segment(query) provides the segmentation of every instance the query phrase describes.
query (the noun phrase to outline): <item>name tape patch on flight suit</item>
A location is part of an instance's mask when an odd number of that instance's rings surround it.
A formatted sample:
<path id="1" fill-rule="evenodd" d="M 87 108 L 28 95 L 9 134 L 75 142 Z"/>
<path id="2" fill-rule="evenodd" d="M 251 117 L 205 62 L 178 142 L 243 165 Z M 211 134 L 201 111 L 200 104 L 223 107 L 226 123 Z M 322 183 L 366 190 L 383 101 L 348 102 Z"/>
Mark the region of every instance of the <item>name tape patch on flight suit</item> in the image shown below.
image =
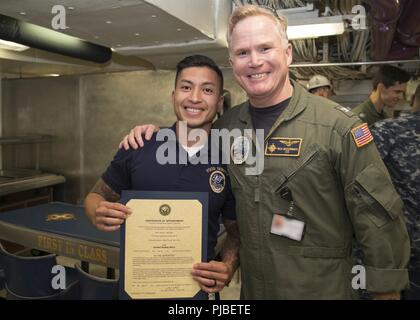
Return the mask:
<path id="1" fill-rule="evenodd" d="M 285 156 L 296 157 L 300 156 L 301 147 L 303 139 L 299 138 L 281 138 L 275 137 L 273 138 L 269 138 L 265 149 L 265 156 Z"/>
<path id="2" fill-rule="evenodd" d="M 368 123 L 363 123 L 363 124 L 359 126 L 352 129 L 351 131 L 352 135 L 357 147 L 359 148 L 367 144 L 373 140 L 373 136 L 372 136 L 367 124 Z"/>

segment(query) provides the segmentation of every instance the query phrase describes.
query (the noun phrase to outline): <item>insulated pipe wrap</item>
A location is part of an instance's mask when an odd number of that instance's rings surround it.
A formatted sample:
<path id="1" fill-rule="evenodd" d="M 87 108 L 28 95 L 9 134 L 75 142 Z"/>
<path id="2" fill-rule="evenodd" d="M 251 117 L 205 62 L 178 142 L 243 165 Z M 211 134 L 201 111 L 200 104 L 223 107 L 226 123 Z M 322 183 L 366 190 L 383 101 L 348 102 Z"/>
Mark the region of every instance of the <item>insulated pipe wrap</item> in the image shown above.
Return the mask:
<path id="1" fill-rule="evenodd" d="M 0 39 L 15 42 L 30 47 L 71 57 L 98 63 L 104 63 L 110 60 L 112 55 L 111 49 L 106 47 L 89 42 L 46 28 L 25 22 L 0 14 Z"/>

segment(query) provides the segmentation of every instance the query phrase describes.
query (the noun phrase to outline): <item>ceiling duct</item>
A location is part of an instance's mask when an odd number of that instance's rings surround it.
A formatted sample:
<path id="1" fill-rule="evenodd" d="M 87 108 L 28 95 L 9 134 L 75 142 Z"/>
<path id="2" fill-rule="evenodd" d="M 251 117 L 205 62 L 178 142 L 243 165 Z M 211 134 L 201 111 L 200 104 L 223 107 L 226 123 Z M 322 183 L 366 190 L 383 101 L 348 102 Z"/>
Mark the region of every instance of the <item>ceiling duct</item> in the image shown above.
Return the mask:
<path id="1" fill-rule="evenodd" d="M 112 56 L 112 50 L 109 48 L 66 35 L 56 31 L 33 24 L 17 20 L 17 19 L 0 14 L 0 39 L 17 43 L 34 48 L 67 56 L 97 63 L 104 63 L 110 60 Z"/>
<path id="2" fill-rule="evenodd" d="M 187 38 L 178 40 L 177 42 L 171 39 L 146 45 L 132 45 L 114 49 L 119 53 L 125 55 L 137 55 L 148 58 L 152 58 L 158 55 L 165 55 L 169 52 L 172 54 L 185 54 L 193 52 L 204 52 L 212 50 L 222 49 L 227 49 L 227 42 L 226 38 L 228 18 L 232 10 L 232 4 L 230 0 L 179 0 L 175 1 L 159 0 L 145 0 L 144 5 L 154 9 L 171 19 L 179 27 L 179 34 L 184 34 Z M 188 36 L 193 32 L 197 34 L 193 37 Z M 163 29 L 168 34 L 168 30 Z"/>

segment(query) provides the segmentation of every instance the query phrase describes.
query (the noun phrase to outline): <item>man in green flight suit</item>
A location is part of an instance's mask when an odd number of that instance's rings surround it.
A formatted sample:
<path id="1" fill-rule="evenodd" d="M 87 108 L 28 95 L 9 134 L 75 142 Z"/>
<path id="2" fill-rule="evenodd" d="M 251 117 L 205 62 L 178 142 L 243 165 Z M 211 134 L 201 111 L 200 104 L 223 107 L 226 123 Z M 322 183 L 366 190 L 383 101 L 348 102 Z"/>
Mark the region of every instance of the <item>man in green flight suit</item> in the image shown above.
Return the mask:
<path id="1" fill-rule="evenodd" d="M 237 218 L 240 234 L 241 299 L 357 299 L 353 270 L 351 251 L 354 235 L 360 244 L 365 255 L 364 262 L 366 287 L 376 299 L 398 299 L 400 291 L 409 286 L 407 267 L 410 245 L 402 211 L 402 203 L 391 182 L 390 177 L 377 151 L 368 128 L 359 118 L 346 108 L 311 94 L 287 76 L 292 59 L 292 49 L 287 39 L 285 17 L 275 17 L 271 11 L 254 5 L 239 6 L 231 15 L 228 37 L 230 60 L 236 80 L 247 93 L 250 100 L 226 112 L 212 128 L 263 130 L 264 134 L 264 147 L 257 147 L 258 139 L 251 139 L 244 135 L 231 143 L 231 155 L 233 159 L 228 166 L 237 207 Z M 142 145 L 141 134 L 146 133 L 146 139 L 152 133 L 154 126 L 135 127 L 122 143 L 125 147 Z M 247 157 L 258 149 L 264 165 L 262 171 L 251 176 Z M 204 274 L 205 270 L 195 270 L 196 274 Z"/>
<path id="2" fill-rule="evenodd" d="M 403 70 L 393 66 L 383 65 L 375 75 L 373 81 L 373 90 L 367 100 L 352 110 L 363 122 L 367 122 L 369 126 L 378 121 L 388 117 L 384 111 L 384 107 L 394 108 L 404 97 L 407 83 L 411 76 Z"/>

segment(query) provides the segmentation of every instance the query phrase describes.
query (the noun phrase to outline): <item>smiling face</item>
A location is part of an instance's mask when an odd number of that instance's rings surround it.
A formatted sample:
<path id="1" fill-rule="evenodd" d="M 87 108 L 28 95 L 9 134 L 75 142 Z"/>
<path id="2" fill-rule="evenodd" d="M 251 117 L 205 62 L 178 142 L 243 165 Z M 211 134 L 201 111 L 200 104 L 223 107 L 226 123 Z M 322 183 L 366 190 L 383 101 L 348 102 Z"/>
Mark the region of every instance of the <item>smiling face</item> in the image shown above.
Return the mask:
<path id="1" fill-rule="evenodd" d="M 172 94 L 172 99 L 174 110 L 178 120 L 187 122 L 188 129 L 200 128 L 209 131 L 217 112 L 220 111 L 223 105 L 223 98 L 220 89 L 220 80 L 216 72 L 207 67 L 190 67 L 182 70 L 178 76 L 175 89 Z"/>
<path id="2" fill-rule="evenodd" d="M 259 15 L 248 17 L 238 22 L 232 31 L 229 50 L 230 54 L 230 61 L 236 79 L 240 85 L 247 93 L 252 105 L 256 107 L 265 107 L 277 104 L 291 96 L 292 92 L 292 87 L 288 78 L 289 66 L 292 61 L 292 48 L 290 44 L 285 45 L 285 41 L 281 36 L 273 20 L 266 16 Z"/>
<path id="3" fill-rule="evenodd" d="M 404 95 L 406 90 L 407 83 L 396 83 L 393 85 L 387 88 L 381 83 L 378 86 L 379 95 L 381 100 L 384 105 L 388 107 L 393 108 L 401 101 L 404 99 Z"/>

